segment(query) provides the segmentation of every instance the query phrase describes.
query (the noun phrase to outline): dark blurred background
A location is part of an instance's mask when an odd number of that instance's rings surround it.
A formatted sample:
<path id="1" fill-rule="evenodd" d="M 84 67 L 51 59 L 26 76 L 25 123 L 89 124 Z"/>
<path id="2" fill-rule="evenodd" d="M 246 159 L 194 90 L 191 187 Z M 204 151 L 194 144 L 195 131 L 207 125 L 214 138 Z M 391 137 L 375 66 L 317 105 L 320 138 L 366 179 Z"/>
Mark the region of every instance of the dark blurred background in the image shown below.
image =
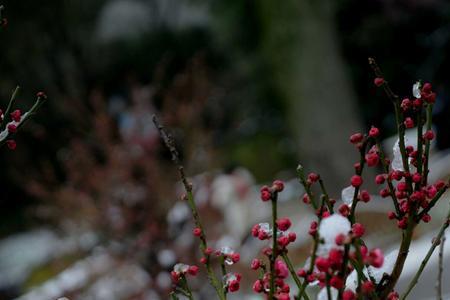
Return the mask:
<path id="1" fill-rule="evenodd" d="M 0 299 L 11 299 L 41 286 L 77 262 L 97 253 L 99 246 L 111 250 L 118 261 L 131 261 L 142 273 L 143 287 L 113 299 L 163 299 L 169 287 L 161 273 L 170 269 L 171 259 L 165 266 L 161 250 L 170 258 L 184 256 L 172 250 L 180 232 L 166 233 L 171 224 L 167 214 L 177 203 L 180 191 L 174 187 L 177 176 L 149 118 L 155 113 L 176 137 L 189 175 L 203 174 L 198 185 L 204 188 L 206 219 L 222 215 L 221 207 L 208 202 L 214 181 L 220 174 L 248 178 L 244 190 L 277 177 L 293 179 L 298 162 L 321 173 L 335 197 L 347 183 L 356 156 L 348 142 L 351 133 L 378 125 L 386 138 L 396 132 L 390 102 L 374 86 L 367 58 L 375 57 L 397 93 L 410 97 L 412 84 L 418 79 L 432 82 L 439 98 L 436 108 L 437 148 L 443 150 L 450 146 L 448 129 L 450 46 L 450 2 L 442 0 L 289 0 L 285 1 L 251 0 L 92 0 L 24 1 L 3 0 L 8 26 L 0 31 L 0 107 L 4 109 L 15 85 L 22 87 L 16 105 L 24 110 L 31 106 L 37 91 L 44 90 L 50 99 L 18 136 L 16 152 L 3 148 L 0 153 L 0 240 Z M 83 299 L 101 299 L 91 283 L 64 290 L 64 294 Z M 34 258 L 17 272 L 8 255 L 22 251 L 23 247 L 31 249 L 15 258 L 27 262 L 24 257 L 42 249 L 41 260 Z M 29 240 L 48 246 L 66 244 L 70 236 L 77 240 L 62 250 L 34 247 Z M 193 249 L 188 258 L 196 260 Z"/>

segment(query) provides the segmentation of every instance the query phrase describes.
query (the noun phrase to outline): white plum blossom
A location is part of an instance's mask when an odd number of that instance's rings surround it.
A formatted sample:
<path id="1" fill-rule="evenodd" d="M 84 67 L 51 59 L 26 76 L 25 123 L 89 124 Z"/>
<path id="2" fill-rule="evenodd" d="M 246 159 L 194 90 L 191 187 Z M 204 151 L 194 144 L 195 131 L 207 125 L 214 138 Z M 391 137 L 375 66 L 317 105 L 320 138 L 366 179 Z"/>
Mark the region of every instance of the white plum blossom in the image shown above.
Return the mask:
<path id="1" fill-rule="evenodd" d="M 341 193 L 341 197 L 343 202 L 349 206 L 351 206 L 352 205 L 355 191 L 355 189 L 353 186 L 349 186 L 345 188 L 344 188 Z"/>
<path id="2" fill-rule="evenodd" d="M 412 89 L 412 93 L 414 97 L 418 99 L 419 98 L 421 98 L 421 85 L 420 81 L 418 81 L 413 85 Z"/>

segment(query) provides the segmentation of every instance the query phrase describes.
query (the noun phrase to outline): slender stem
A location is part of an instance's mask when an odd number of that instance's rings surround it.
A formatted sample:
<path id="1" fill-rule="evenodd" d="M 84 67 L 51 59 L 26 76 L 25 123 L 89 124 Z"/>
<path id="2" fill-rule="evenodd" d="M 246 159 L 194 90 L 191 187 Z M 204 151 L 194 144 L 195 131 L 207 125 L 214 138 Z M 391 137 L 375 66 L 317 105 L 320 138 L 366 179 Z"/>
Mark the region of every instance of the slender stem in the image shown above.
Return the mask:
<path id="1" fill-rule="evenodd" d="M 362 281 L 367 281 L 368 279 L 363 272 L 364 264 L 360 247 L 361 245 L 361 239 L 356 239 L 353 241 L 353 245 L 355 249 L 356 255 L 356 261 L 351 261 L 352 264 L 357 272 L 358 278 L 358 282 L 357 291 L 361 291 L 361 287 Z M 373 299 L 378 299 L 377 295 L 374 291 L 371 295 Z M 375 284 L 377 283 L 369 276 L 369 279 Z M 367 269 L 367 270 L 369 274 L 369 270 Z"/>
<path id="2" fill-rule="evenodd" d="M 9 116 L 10 113 L 13 105 L 14 103 L 20 88 L 18 85 L 14 90 L 11 96 L 10 100 L 6 109 L 4 113 L 4 117 L 2 121 L 1 119 L 0 126 L 1 127 L 3 127 L 3 125 Z"/>
<path id="3" fill-rule="evenodd" d="M 420 108 L 417 113 L 417 155 L 416 159 L 417 165 L 417 172 L 422 175 L 422 163 L 423 143 L 423 129 L 422 118 L 422 108 Z M 421 182 L 415 184 L 415 191 L 419 190 L 421 186 Z"/>
<path id="4" fill-rule="evenodd" d="M 435 205 L 444 193 L 448 188 L 448 186 L 447 185 L 437 192 L 433 199 L 429 202 L 427 207 L 422 210 L 417 216 L 416 218 L 416 222 L 419 222 L 423 216 L 429 212 Z"/>
<path id="5" fill-rule="evenodd" d="M 402 233 L 402 240 L 399 251 L 392 273 L 387 277 L 386 284 L 382 286 L 380 281 L 378 288 L 381 289 L 380 295 L 381 299 L 385 299 L 390 291 L 394 288 L 403 269 L 404 264 L 408 254 L 414 228 L 417 224 L 414 217 L 415 208 L 411 209 L 412 213 L 408 217 L 407 228 Z M 394 106 L 395 116 L 397 128 L 397 132 L 399 139 L 399 146 L 401 154 L 403 168 L 405 172 L 410 173 L 409 167 L 408 156 L 406 152 L 405 141 L 405 132 L 404 117 L 401 112 L 400 99 L 397 95 L 393 93 L 387 81 L 384 79 L 383 87 L 388 97 L 392 102 Z M 383 74 L 373 58 L 369 58 L 369 64 L 377 77 L 383 77 Z M 409 175 L 406 179 L 408 193 L 411 194 L 413 190 L 412 181 Z"/>
<path id="6" fill-rule="evenodd" d="M 187 292 L 187 296 L 190 300 L 194 300 L 191 289 L 190 288 L 184 275 L 181 276 L 181 281 L 186 292 Z"/>
<path id="7" fill-rule="evenodd" d="M 179 158 L 179 154 L 175 146 L 175 142 L 172 136 L 166 133 L 163 126 L 159 122 L 155 114 L 152 118 L 154 124 L 158 130 L 161 137 L 166 147 L 169 151 L 171 153 L 172 159 L 178 170 L 179 175 L 182 182 L 187 195 L 187 201 L 191 211 L 196 226 L 201 229 L 200 240 L 200 249 L 203 254 L 207 246 L 206 234 L 205 232 L 200 219 L 194 199 L 192 189 L 192 184 L 187 181 L 185 174 L 184 169 Z M 208 256 L 205 266 L 207 271 L 209 281 L 215 290 L 220 300 L 225 300 L 226 298 L 224 289 L 222 285 L 216 276 L 213 270 Z"/>
<path id="8" fill-rule="evenodd" d="M 174 300 L 179 300 L 179 299 L 175 292 L 172 291 L 170 294 L 171 299 Z"/>
<path id="9" fill-rule="evenodd" d="M 189 295 L 187 291 L 181 287 L 179 286 L 178 285 L 175 289 L 175 293 L 181 294 L 185 296 L 185 297 L 189 297 Z"/>
<path id="10" fill-rule="evenodd" d="M 21 120 L 17 125 L 17 130 L 23 126 L 37 111 L 42 105 L 45 102 L 46 98 L 44 97 L 38 97 L 35 103 L 34 104 L 27 113 L 23 115 Z M 6 138 L 10 138 L 15 135 L 15 133 L 13 134 L 8 131 L 8 129 L 4 129 L 3 132 L 7 130 L 6 135 L 4 135 L 0 140 L 0 147 L 4 145 L 8 139 Z M 11 99 L 10 103 L 15 97 L 14 93 Z M 15 93 L 17 93 L 18 89 L 17 87 Z M 6 118 L 6 115 L 3 117 Z M 1 124 L 0 122 L 0 126 L 1 128 Z"/>
<path id="11" fill-rule="evenodd" d="M 450 217 L 450 209 L 448 210 L 447 216 L 438 234 L 434 239 L 432 245 L 428 251 L 419 268 L 409 285 L 405 293 L 400 299 L 403 300 L 407 297 L 417 283 L 419 278 L 428 262 L 436 247 L 438 246 L 441 239 L 444 234 L 446 229 L 449 227 Z"/>
<path id="12" fill-rule="evenodd" d="M 317 232 L 316 235 L 314 237 L 314 241 L 313 248 L 311 256 L 310 265 L 307 274 L 311 274 L 313 272 L 316 258 L 317 256 L 317 252 L 320 241 L 318 234 Z M 306 294 L 305 290 L 308 284 L 307 280 L 305 279 L 299 291 L 298 297 L 300 298 L 306 296 Z M 321 216 L 319 219 L 319 224 L 321 220 Z"/>
<path id="13" fill-rule="evenodd" d="M 310 265 L 307 274 L 311 274 L 313 272 L 316 258 L 317 258 L 317 253 L 320 241 L 320 238 L 318 232 L 314 235 L 314 241 L 313 248 L 311 256 Z M 308 284 L 307 280 L 304 280 L 298 296 L 300 298 L 304 295 L 306 295 L 305 289 Z M 318 217 L 318 224 L 320 227 L 320 224 L 322 220 L 322 213 L 320 213 Z"/>
<path id="14" fill-rule="evenodd" d="M 227 273 L 225 263 L 225 257 L 222 255 L 220 259 L 221 271 L 223 276 L 225 276 Z"/>
<path id="15" fill-rule="evenodd" d="M 395 115 L 399 140 L 399 146 L 402 158 L 402 162 L 404 171 L 409 173 L 409 167 L 408 158 L 406 154 L 405 142 L 404 138 L 405 132 L 405 127 L 403 121 L 403 115 L 401 114 L 400 99 L 392 90 L 388 82 L 384 77 L 381 71 L 374 58 L 368 58 L 369 64 L 372 69 L 377 77 L 380 77 L 384 79 L 383 85 L 382 86 L 386 94 L 391 101 L 394 105 Z M 407 178 L 406 182 L 407 182 L 410 193 L 412 190 L 412 183 L 411 179 Z"/>
<path id="16" fill-rule="evenodd" d="M 443 258 L 444 252 L 444 245 L 446 240 L 445 236 L 443 236 L 440 243 L 439 252 L 439 261 L 438 265 L 439 267 L 438 271 L 438 275 L 436 287 L 437 295 L 437 300 L 442 300 L 442 282 L 443 268 L 444 256 Z"/>
<path id="17" fill-rule="evenodd" d="M 322 179 L 323 178 L 319 178 L 319 182 L 320 186 L 323 196 L 325 202 L 329 210 L 330 214 L 332 214 L 334 213 L 333 206 L 330 201 L 330 199 L 325 187 L 324 183 Z"/>
<path id="18" fill-rule="evenodd" d="M 318 205 L 315 200 L 314 194 L 312 193 L 310 184 L 308 184 L 308 183 L 305 176 L 303 166 L 299 164 L 297 168 L 297 175 L 300 182 L 303 186 L 312 204 L 313 208 L 317 210 L 318 209 Z"/>
<path id="19" fill-rule="evenodd" d="M 272 252 L 270 258 L 270 281 L 269 300 L 270 300 L 274 299 L 275 289 L 275 274 L 276 276 L 275 267 L 275 262 L 278 255 L 277 246 L 277 232 L 278 230 L 276 221 L 277 219 L 277 192 L 273 192 L 271 201 L 272 205 L 272 226 L 273 230 L 272 235 Z"/>
<path id="20" fill-rule="evenodd" d="M 392 183 L 392 178 L 388 175 L 387 181 L 391 197 L 392 198 L 396 213 L 399 217 L 401 215 L 401 211 L 398 202 L 397 198 L 395 194 L 395 189 Z M 376 143 L 378 151 L 380 158 L 381 164 L 385 173 L 385 174 L 389 174 L 389 166 L 386 162 L 386 157 L 379 141 L 377 139 Z"/>
<path id="21" fill-rule="evenodd" d="M 401 154 L 402 162 L 404 171 L 408 173 L 410 173 L 409 167 L 408 156 L 406 152 L 405 139 L 405 127 L 403 118 L 403 114 L 400 113 L 401 109 L 400 104 L 397 100 L 394 104 L 395 115 L 399 140 L 399 146 Z M 412 190 L 412 182 L 409 176 L 408 178 L 407 176 L 406 180 L 408 187 L 410 193 Z"/>
<path id="22" fill-rule="evenodd" d="M 365 165 L 365 153 L 368 146 L 369 142 L 367 139 L 362 145 L 360 149 L 359 148 L 360 156 L 360 163 L 359 161 L 360 167 L 356 171 L 356 175 L 361 176 Z M 356 187 L 355 188 L 351 209 L 350 214 L 348 218 L 352 225 L 353 224 L 354 224 L 356 220 L 355 214 L 356 212 L 356 207 L 359 200 L 358 201 L 358 197 L 360 186 Z"/>
<path id="23" fill-rule="evenodd" d="M 290 271 L 291 275 L 295 282 L 300 291 L 302 287 L 302 284 L 298 276 L 295 271 L 293 266 L 286 252 L 282 251 L 281 255 L 287 266 L 289 271 Z M 309 297 L 305 294 L 303 295 L 305 299 L 309 300 Z M 306 278 L 305 281 L 303 282 L 306 282 Z"/>
<path id="24" fill-rule="evenodd" d="M 406 259 L 408 255 L 413 233 L 416 223 L 411 221 L 411 216 L 407 228 L 402 234 L 402 241 L 400 247 L 395 264 L 391 273 L 387 278 L 387 281 L 385 285 L 381 287 L 381 291 L 380 296 L 381 299 L 385 299 L 389 293 L 393 289 L 397 282 L 403 269 Z"/>
<path id="25" fill-rule="evenodd" d="M 429 172 L 428 168 L 429 160 L 429 154 L 431 141 L 426 139 L 425 144 L 425 152 L 424 156 L 425 158 L 423 172 L 422 178 L 423 182 L 423 186 L 426 186 L 428 181 L 428 176 Z M 428 104 L 427 108 L 426 109 L 426 131 L 431 130 L 432 124 L 432 116 L 433 104 Z"/>
<path id="26" fill-rule="evenodd" d="M 326 276 L 326 283 L 327 299 L 329 300 L 333 300 L 332 297 L 330 283 L 330 276 L 328 273 Z"/>

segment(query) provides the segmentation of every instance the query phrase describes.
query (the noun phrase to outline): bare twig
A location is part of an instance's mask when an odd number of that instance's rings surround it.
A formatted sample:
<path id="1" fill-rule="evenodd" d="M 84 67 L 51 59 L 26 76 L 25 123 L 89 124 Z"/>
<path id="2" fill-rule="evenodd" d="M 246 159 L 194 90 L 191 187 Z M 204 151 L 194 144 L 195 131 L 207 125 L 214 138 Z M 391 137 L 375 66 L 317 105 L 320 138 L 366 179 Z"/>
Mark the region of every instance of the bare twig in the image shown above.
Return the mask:
<path id="1" fill-rule="evenodd" d="M 181 163 L 178 152 L 175 146 L 175 142 L 172 136 L 165 131 L 163 126 L 159 122 L 155 114 L 152 118 L 154 124 L 158 130 L 160 135 L 163 140 L 166 147 L 170 152 L 172 157 L 172 160 L 176 166 L 181 180 L 184 186 L 187 195 L 187 201 L 192 213 L 194 221 L 197 227 L 201 229 L 200 240 L 200 247 L 202 254 L 206 250 L 207 246 L 206 234 L 202 225 L 193 196 L 192 188 L 192 184 L 188 182 L 185 174 L 183 165 Z M 221 283 L 217 278 L 212 268 L 210 261 L 209 255 L 205 258 L 207 259 L 205 264 L 207 271 L 209 280 L 211 284 L 214 288 L 220 300 L 226 300 L 226 295 Z"/>
<path id="2" fill-rule="evenodd" d="M 378 289 L 380 289 L 380 298 L 385 299 L 390 291 L 392 291 L 398 280 L 403 269 L 405 261 L 408 255 L 414 229 L 417 224 L 415 220 L 414 212 L 416 208 L 410 209 L 413 213 L 408 216 L 407 226 L 402 235 L 402 239 L 398 255 L 392 271 L 383 283 L 383 285 L 379 284 Z M 405 145 L 405 132 L 404 117 L 401 112 L 400 99 L 392 90 L 383 75 L 374 58 L 369 58 L 369 64 L 373 71 L 376 77 L 384 78 L 382 86 L 387 96 L 392 102 L 394 106 L 397 129 L 397 133 L 399 138 L 399 146 L 401 154 L 403 168 L 406 173 L 410 173 L 408 158 Z M 405 181 L 406 181 L 409 195 L 412 193 L 413 189 L 411 177 L 406 177 Z"/>
<path id="3" fill-rule="evenodd" d="M 272 252 L 270 256 L 270 286 L 268 299 L 270 300 L 274 299 L 275 291 L 275 279 L 276 275 L 275 264 L 278 254 L 277 237 L 278 227 L 277 222 L 277 199 L 278 193 L 274 192 L 271 199 L 272 209 Z"/>
<path id="4" fill-rule="evenodd" d="M 446 240 L 445 236 L 443 236 L 440 243 L 439 252 L 438 271 L 438 276 L 436 286 L 436 299 L 438 300 L 442 300 L 442 281 L 443 271 L 444 251 L 444 245 Z"/>

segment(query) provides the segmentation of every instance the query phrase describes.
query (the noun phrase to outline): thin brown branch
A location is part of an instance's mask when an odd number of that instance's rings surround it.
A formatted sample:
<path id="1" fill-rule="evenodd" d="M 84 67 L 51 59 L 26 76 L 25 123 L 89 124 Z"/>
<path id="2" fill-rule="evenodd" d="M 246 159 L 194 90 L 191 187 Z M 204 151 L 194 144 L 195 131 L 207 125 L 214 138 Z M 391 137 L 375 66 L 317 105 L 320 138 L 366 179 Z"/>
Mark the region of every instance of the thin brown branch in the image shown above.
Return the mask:
<path id="1" fill-rule="evenodd" d="M 439 252 L 438 271 L 438 276 L 436 286 L 436 299 L 438 300 L 442 300 L 442 282 L 443 272 L 444 252 L 444 247 L 446 239 L 445 236 L 443 236 L 440 242 Z"/>
<path id="2" fill-rule="evenodd" d="M 419 268 L 409 285 L 406 291 L 402 297 L 399 299 L 403 300 L 406 299 L 409 294 L 417 283 L 423 271 L 429 260 L 435 249 L 438 245 L 445 232 L 445 230 L 449 227 L 450 217 L 450 209 L 449 209 L 445 220 L 444 221 L 443 225 L 442 225 L 438 234 L 434 239 L 431 246 L 422 262 L 421 263 Z"/>
<path id="3" fill-rule="evenodd" d="M 171 153 L 172 159 L 178 170 L 179 176 L 185 188 L 187 201 L 192 213 L 194 221 L 197 227 L 201 229 L 200 240 L 200 249 L 203 254 L 207 247 L 206 234 L 201 222 L 193 196 L 192 188 L 192 184 L 188 182 L 184 170 L 184 168 L 179 157 L 179 154 L 175 146 L 175 142 L 172 136 L 165 131 L 163 126 L 157 119 L 156 115 L 153 115 L 152 119 L 154 124 L 158 130 L 161 137 L 166 147 Z M 208 256 L 205 264 L 207 271 L 209 280 L 211 284 L 214 288 L 220 300 L 226 300 L 226 295 L 224 289 L 222 285 L 216 276 L 213 270 Z"/>

